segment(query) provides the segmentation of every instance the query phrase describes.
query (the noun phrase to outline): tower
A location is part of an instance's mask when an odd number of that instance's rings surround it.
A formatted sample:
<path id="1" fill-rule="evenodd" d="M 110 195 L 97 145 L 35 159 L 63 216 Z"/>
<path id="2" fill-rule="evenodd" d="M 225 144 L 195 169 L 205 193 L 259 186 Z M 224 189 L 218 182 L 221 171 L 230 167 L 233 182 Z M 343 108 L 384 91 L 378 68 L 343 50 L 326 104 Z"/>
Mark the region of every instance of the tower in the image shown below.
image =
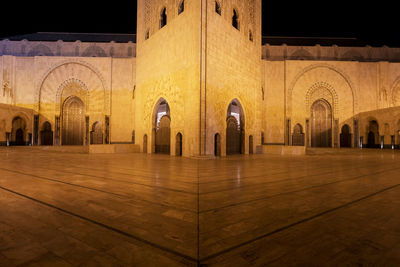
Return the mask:
<path id="1" fill-rule="evenodd" d="M 215 134 L 220 134 L 221 154 L 226 155 L 226 133 L 228 109 L 232 101 L 240 106 L 244 123 L 241 138 L 243 142 L 241 152 L 246 153 L 252 150 L 249 146 L 249 137 L 257 134 L 258 96 L 261 92 L 261 0 L 242 1 L 238 0 L 138 0 L 137 60 L 136 77 L 137 86 L 136 113 L 136 125 L 138 140 L 147 138 L 147 152 L 156 152 L 158 146 L 169 146 L 169 153 L 174 155 L 177 145 L 176 136 L 180 136 L 183 155 L 187 156 L 215 154 Z M 167 140 L 163 140 L 158 133 L 161 126 L 168 127 L 168 123 L 164 121 L 160 127 L 161 116 L 169 117 L 170 136 L 163 134 Z"/>

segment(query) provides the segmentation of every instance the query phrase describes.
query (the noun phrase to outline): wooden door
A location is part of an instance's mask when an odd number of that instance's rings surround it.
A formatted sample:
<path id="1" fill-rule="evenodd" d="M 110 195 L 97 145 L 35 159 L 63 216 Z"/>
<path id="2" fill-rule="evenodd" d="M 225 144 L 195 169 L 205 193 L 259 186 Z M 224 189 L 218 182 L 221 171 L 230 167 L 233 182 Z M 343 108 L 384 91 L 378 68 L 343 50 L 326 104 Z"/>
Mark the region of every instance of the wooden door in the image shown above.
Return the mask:
<path id="1" fill-rule="evenodd" d="M 240 154 L 241 152 L 241 132 L 237 121 L 235 117 L 231 116 L 227 118 L 226 139 L 226 154 L 230 155 L 231 154 Z"/>
<path id="2" fill-rule="evenodd" d="M 311 143 L 312 147 L 332 147 L 332 111 L 329 103 L 322 99 L 318 100 L 312 105 L 311 112 L 312 127 L 311 132 Z"/>
<path id="3" fill-rule="evenodd" d="M 63 106 L 63 128 L 62 135 L 63 145 L 83 145 L 84 129 L 84 105 L 82 101 L 77 97 L 73 97 L 66 100 Z"/>
<path id="4" fill-rule="evenodd" d="M 169 117 L 167 116 L 163 116 L 160 120 L 158 129 L 156 131 L 155 153 L 170 154 L 170 125 L 171 121 Z"/>

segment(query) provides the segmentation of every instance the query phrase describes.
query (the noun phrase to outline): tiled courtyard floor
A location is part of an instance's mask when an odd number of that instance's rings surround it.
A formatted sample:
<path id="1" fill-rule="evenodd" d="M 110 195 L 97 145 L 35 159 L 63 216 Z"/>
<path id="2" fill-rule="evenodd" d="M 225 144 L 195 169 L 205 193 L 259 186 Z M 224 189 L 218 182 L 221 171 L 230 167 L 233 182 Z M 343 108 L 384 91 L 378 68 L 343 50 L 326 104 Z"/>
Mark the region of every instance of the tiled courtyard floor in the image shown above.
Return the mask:
<path id="1" fill-rule="evenodd" d="M 89 154 L 46 152 L 29 148 L 0 148 L 0 266 L 195 266 L 199 264 L 217 266 L 400 266 L 400 153 L 388 151 L 352 151 L 346 153 L 306 156 L 285 156 L 263 155 L 239 156 L 210 160 L 199 160 L 158 155 L 130 154 Z"/>

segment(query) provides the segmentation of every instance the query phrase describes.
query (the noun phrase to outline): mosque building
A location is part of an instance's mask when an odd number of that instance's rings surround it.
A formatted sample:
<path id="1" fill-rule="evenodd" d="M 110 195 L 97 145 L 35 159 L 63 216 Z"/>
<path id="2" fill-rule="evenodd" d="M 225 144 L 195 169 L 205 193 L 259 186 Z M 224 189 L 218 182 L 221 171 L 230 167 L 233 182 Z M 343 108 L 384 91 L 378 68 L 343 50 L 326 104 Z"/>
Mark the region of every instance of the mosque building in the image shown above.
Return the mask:
<path id="1" fill-rule="evenodd" d="M 62 146 L 80 146 L 107 151 L 114 146 L 125 147 L 129 152 L 160 153 L 186 157 L 260 153 L 273 149 L 294 153 L 308 147 L 353 148 L 361 147 L 398 149 L 400 142 L 400 48 L 373 47 L 351 38 L 307 38 L 261 37 L 261 0 L 211 0 L 205 1 L 183 0 L 138 0 L 137 35 L 126 34 L 38 33 L 10 37 L 0 41 L 0 145 Z"/>

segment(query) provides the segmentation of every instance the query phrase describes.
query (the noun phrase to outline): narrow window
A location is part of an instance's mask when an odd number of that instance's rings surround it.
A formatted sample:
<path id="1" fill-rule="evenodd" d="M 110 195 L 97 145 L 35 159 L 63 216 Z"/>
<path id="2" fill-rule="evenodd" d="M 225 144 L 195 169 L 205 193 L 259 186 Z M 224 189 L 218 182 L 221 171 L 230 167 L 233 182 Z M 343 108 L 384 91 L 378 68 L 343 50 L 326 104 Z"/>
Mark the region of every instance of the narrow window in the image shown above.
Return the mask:
<path id="1" fill-rule="evenodd" d="M 253 31 L 249 30 L 249 40 L 253 42 L 253 37 L 252 32 Z"/>
<path id="2" fill-rule="evenodd" d="M 221 6 L 219 2 L 217 1 L 215 1 L 215 12 L 220 15 L 221 15 L 222 11 L 221 13 Z"/>
<path id="3" fill-rule="evenodd" d="M 264 96 L 265 98 L 264 94 L 265 96 L 264 89 L 262 86 L 261 91 L 262 95 L 262 99 L 264 102 Z"/>
<path id="4" fill-rule="evenodd" d="M 149 39 L 149 30 L 147 30 L 145 36 L 145 40 Z"/>
<path id="5" fill-rule="evenodd" d="M 162 28 L 167 25 L 167 19 L 166 8 L 163 8 L 161 12 L 160 23 L 160 28 Z"/>
<path id="6" fill-rule="evenodd" d="M 232 24 L 233 27 L 239 30 L 239 16 L 236 10 L 234 9 L 233 8 Z"/>
<path id="7" fill-rule="evenodd" d="M 184 0 L 182 0 L 178 8 L 178 15 L 182 13 L 184 10 Z"/>

